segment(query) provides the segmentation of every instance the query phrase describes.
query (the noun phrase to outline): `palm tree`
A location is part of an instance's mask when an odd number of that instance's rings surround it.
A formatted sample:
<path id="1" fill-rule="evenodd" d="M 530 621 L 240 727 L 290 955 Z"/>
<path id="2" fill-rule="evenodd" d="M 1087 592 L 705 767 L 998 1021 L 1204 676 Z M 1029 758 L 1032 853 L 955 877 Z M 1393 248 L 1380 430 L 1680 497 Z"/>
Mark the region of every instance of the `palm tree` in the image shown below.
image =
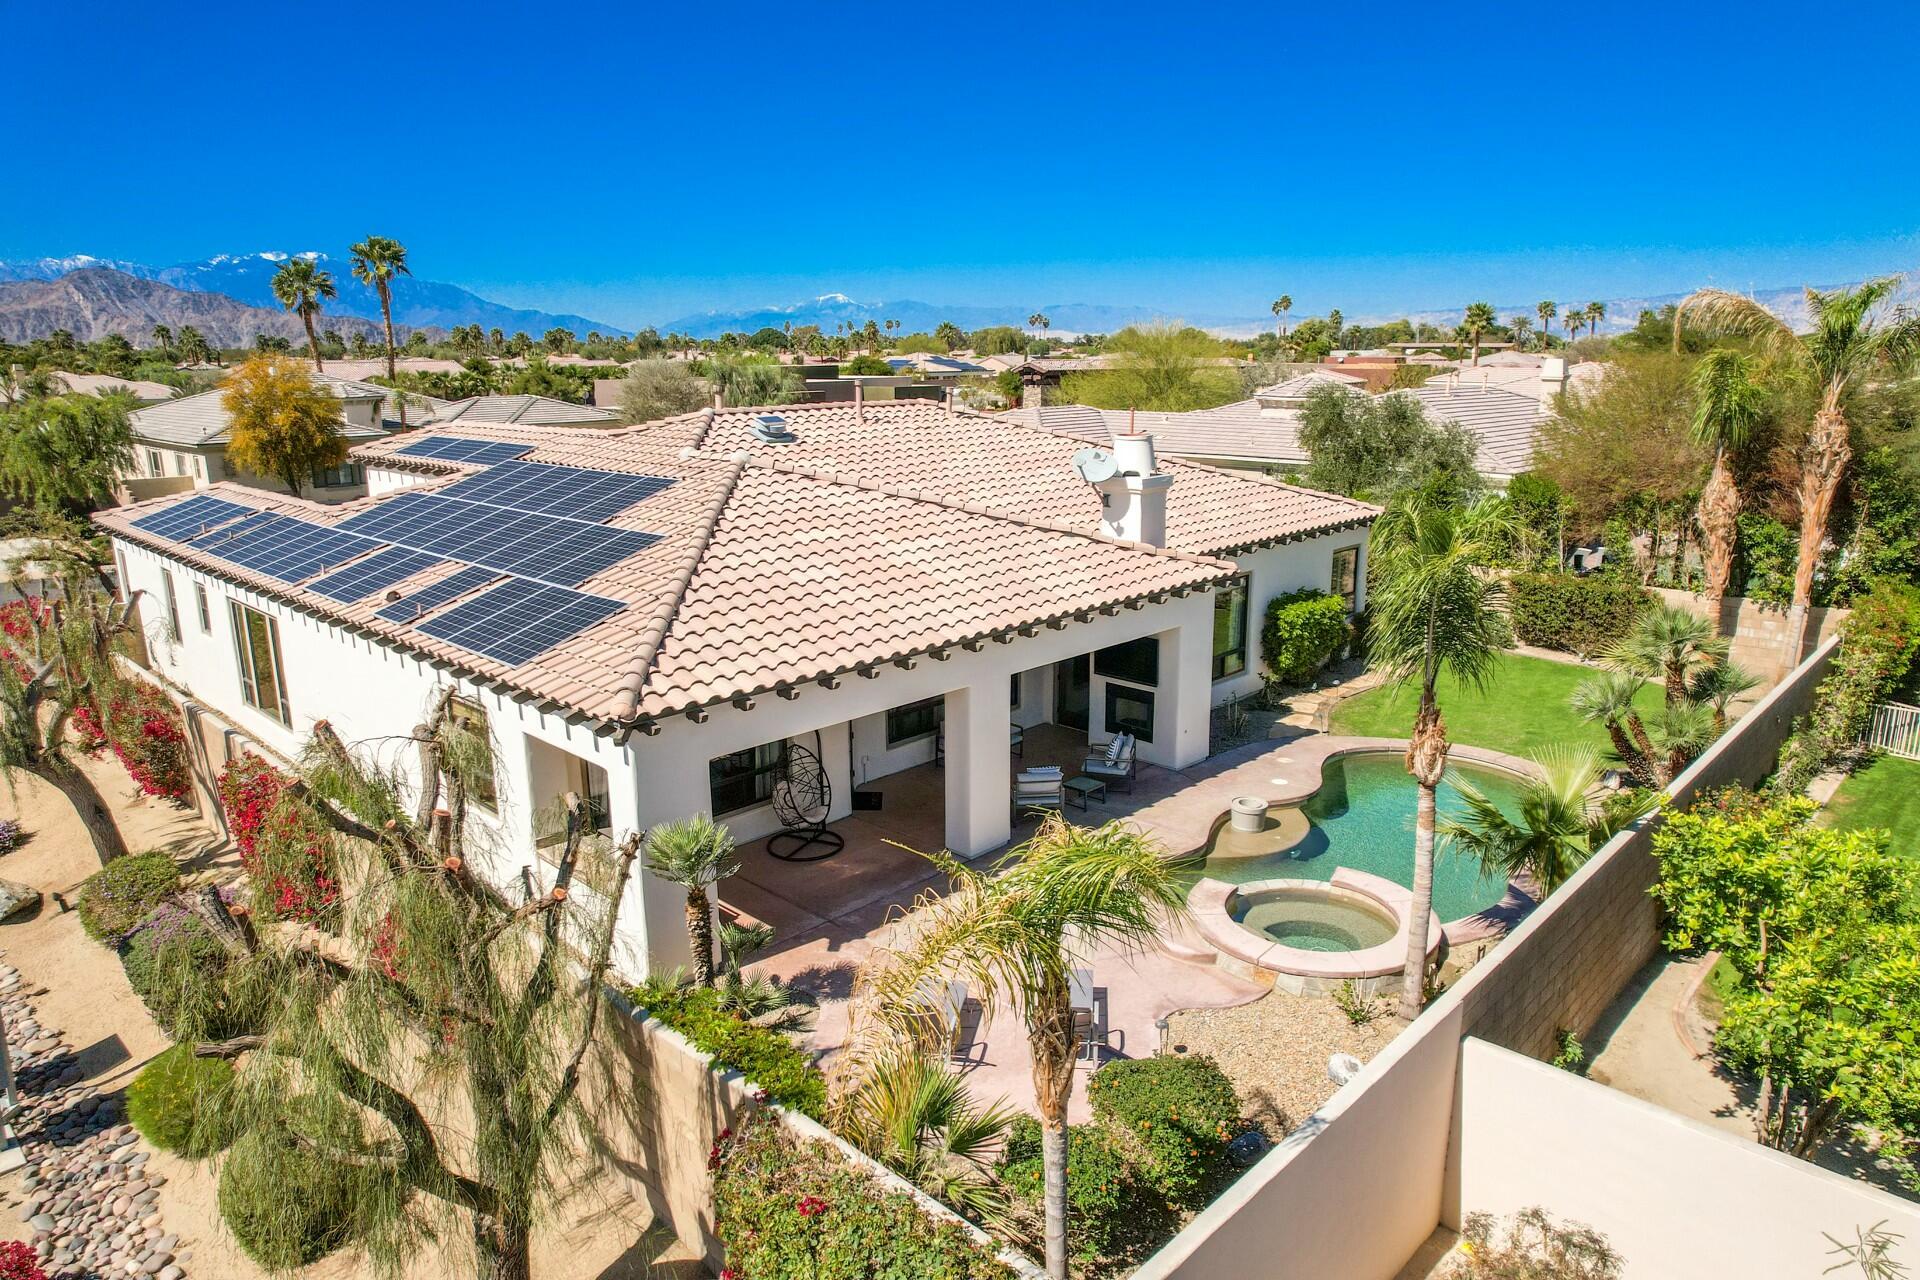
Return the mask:
<path id="1" fill-rule="evenodd" d="M 1624 671 L 1601 671 L 1575 687 L 1569 698 L 1569 705 L 1580 721 L 1605 725 L 1617 757 L 1640 785 L 1652 785 L 1655 775 L 1653 746 L 1634 705 L 1634 700 L 1644 683 L 1640 678 Z"/>
<path id="2" fill-rule="evenodd" d="M 1705 594 L 1716 608 L 1728 591 L 1737 541 L 1741 500 L 1732 465 L 1766 410 L 1769 394 L 1757 381 L 1758 359 L 1746 353 L 1717 348 L 1703 356 L 1693 373 L 1695 408 L 1691 435 L 1696 443 L 1713 450 L 1712 471 L 1697 503 L 1696 518 L 1701 529 L 1705 555 Z"/>
<path id="3" fill-rule="evenodd" d="M 1902 278 L 1896 275 L 1833 291 L 1804 290 L 1813 332 L 1796 336 L 1785 322 L 1752 298 L 1721 290 L 1702 290 L 1688 296 L 1675 311 L 1675 348 L 1684 323 L 1712 335 L 1736 336 L 1754 342 L 1765 356 L 1810 379 L 1821 397 L 1799 459 L 1800 539 L 1788 628 L 1798 662 L 1815 575 L 1835 499 L 1852 459 L 1850 412 L 1871 375 L 1908 365 L 1920 350 L 1920 318 L 1899 308 L 1887 315 L 1878 314 L 1882 304 L 1896 292 Z"/>
<path id="4" fill-rule="evenodd" d="M 1543 338 L 1544 345 L 1550 337 L 1551 322 L 1558 313 L 1558 309 L 1555 303 L 1551 301 L 1542 301 L 1536 304 L 1536 313 L 1539 318 L 1540 328 Z"/>
<path id="5" fill-rule="evenodd" d="M 1067 1276 L 1066 1219 L 1067 1106 L 1073 1083 L 1077 1040 L 1069 986 L 1072 968 L 1103 940 L 1144 947 L 1162 931 L 1169 916 L 1182 911 L 1188 877 L 1174 868 L 1153 839 L 1117 821 L 1093 829 L 1070 826 L 1055 814 L 989 873 L 976 870 L 944 853 L 927 855 L 951 880 L 947 895 L 924 894 L 900 925 L 897 943 L 875 953 L 857 983 L 853 1032 L 835 1065 L 845 1078 L 860 1081 L 877 1074 L 900 1053 L 902 1043 L 925 1043 L 938 1025 L 946 979 L 958 976 L 979 997 L 985 1019 L 1004 1002 L 1025 1021 L 1032 1058 L 1032 1078 L 1042 1126 L 1046 1266 L 1053 1280 Z M 857 1085 L 840 1096 L 857 1098 L 863 1086 Z"/>
<path id="6" fill-rule="evenodd" d="M 1328 322 L 1333 338 L 1337 341 L 1338 337 L 1344 326 L 1344 318 L 1341 311 L 1336 308 L 1329 311 Z"/>
<path id="7" fill-rule="evenodd" d="M 173 339 L 173 334 L 169 326 L 162 323 L 153 325 L 151 333 L 163 356 L 171 358 Z"/>
<path id="8" fill-rule="evenodd" d="M 1604 303 L 1597 301 L 1590 301 L 1584 308 L 1588 328 L 1590 333 L 1597 333 L 1597 323 L 1605 318 L 1606 308 Z"/>
<path id="9" fill-rule="evenodd" d="M 1564 307 L 1562 318 L 1568 334 L 1568 340 L 1570 344 L 1577 335 L 1584 319 L 1584 311 L 1570 303 Z"/>
<path id="10" fill-rule="evenodd" d="M 1465 808 L 1460 816 L 1443 820 L 1439 828 L 1450 844 L 1476 857 L 1488 871 L 1513 879 L 1529 878 L 1544 897 L 1554 892 L 1619 831 L 1657 807 L 1658 796 L 1650 792 L 1608 792 L 1601 788 L 1598 756 L 1591 748 L 1554 744 L 1531 754 L 1541 774 L 1522 783 L 1517 796 L 1519 816 L 1512 818 L 1466 779 L 1456 776 L 1453 781 Z"/>
<path id="11" fill-rule="evenodd" d="M 1476 302 L 1467 306 L 1461 330 L 1468 338 L 1472 347 L 1472 364 L 1477 366 L 1482 334 L 1497 323 L 1497 317 L 1491 305 L 1485 302 Z"/>
<path id="12" fill-rule="evenodd" d="M 1517 348 L 1525 348 L 1530 346 L 1530 334 L 1533 324 L 1532 318 L 1524 314 L 1512 316 L 1508 323 L 1514 334 Z"/>
<path id="13" fill-rule="evenodd" d="M 1727 728 L 1731 704 L 1739 697 L 1757 687 L 1760 682 L 1756 677 L 1731 662 L 1724 662 L 1697 676 L 1690 686 L 1689 695 L 1693 702 L 1709 707 L 1714 717 L 1714 733 L 1716 737 Z"/>
<path id="14" fill-rule="evenodd" d="M 1276 319 L 1278 330 L 1278 336 L 1283 339 L 1286 337 L 1286 323 L 1285 318 L 1292 305 L 1292 300 L 1290 295 L 1283 294 L 1271 304 L 1271 309 Z"/>
<path id="15" fill-rule="evenodd" d="M 878 1064 L 856 1093 L 843 1101 L 838 1131 L 852 1143 L 943 1202 L 970 1211 L 991 1224 L 1007 1224 L 1007 1192 L 990 1169 L 1000 1144 L 1019 1112 L 1002 1099 L 983 1107 L 973 1099 L 963 1077 L 949 1064 L 928 1054 L 907 1052 Z"/>
<path id="16" fill-rule="evenodd" d="M 703 814 L 654 827 L 646 839 L 645 867 L 659 878 L 682 887 L 686 895 L 686 920 L 692 950 L 695 982 L 703 988 L 713 984 L 714 942 L 712 905 L 708 897 L 711 887 L 739 871 L 740 861 L 732 835 L 725 827 Z"/>
<path id="17" fill-rule="evenodd" d="M 1369 546 L 1371 573 L 1369 648 L 1388 676 L 1399 681 L 1419 680 L 1421 694 L 1405 762 L 1418 787 L 1411 922 L 1400 1004 L 1400 1017 L 1409 1022 L 1418 1016 L 1424 1001 L 1429 915 L 1431 910 L 1437 787 L 1445 771 L 1448 741 L 1435 690 L 1443 671 L 1468 688 L 1482 689 L 1493 674 L 1505 641 L 1504 622 L 1495 607 L 1505 586 L 1479 572 L 1480 566 L 1492 563 L 1512 529 L 1503 498 L 1490 496 L 1463 510 L 1423 488 L 1398 495 L 1374 524 Z"/>
<path id="18" fill-rule="evenodd" d="M 1664 705 L 1646 726 L 1654 751 L 1655 783 L 1664 788 L 1715 738 L 1717 718 L 1713 707 L 1708 703 L 1685 702 Z"/>
<path id="19" fill-rule="evenodd" d="M 206 362 L 212 359 L 213 351 L 210 345 L 196 327 L 190 325 L 181 327 L 178 337 L 180 362 L 191 364 Z"/>
<path id="20" fill-rule="evenodd" d="M 313 260 L 305 258 L 291 258 L 280 267 L 272 279 L 272 290 L 275 297 L 287 310 L 297 313 L 305 326 L 310 352 L 316 371 L 323 370 L 314 318 L 322 310 L 322 300 L 337 297 L 331 274 L 319 269 Z"/>
<path id="21" fill-rule="evenodd" d="M 1037 312 L 1028 317 L 1028 326 L 1039 328 L 1043 334 L 1050 328 L 1050 318 L 1043 313 Z"/>
<path id="22" fill-rule="evenodd" d="M 1672 706 L 1691 701 L 1689 690 L 1692 681 L 1728 660 L 1730 641 L 1717 635 L 1714 623 L 1684 608 L 1660 603 L 1644 612 L 1629 633 L 1603 651 L 1601 660 L 1611 668 L 1645 678 L 1664 681 L 1666 704 Z"/>
<path id="23" fill-rule="evenodd" d="M 393 239 L 381 236 L 370 236 L 350 248 L 354 278 L 375 289 L 381 305 L 385 330 L 389 380 L 396 376 L 396 345 L 392 314 L 391 282 L 396 275 L 410 275 L 406 247 Z"/>

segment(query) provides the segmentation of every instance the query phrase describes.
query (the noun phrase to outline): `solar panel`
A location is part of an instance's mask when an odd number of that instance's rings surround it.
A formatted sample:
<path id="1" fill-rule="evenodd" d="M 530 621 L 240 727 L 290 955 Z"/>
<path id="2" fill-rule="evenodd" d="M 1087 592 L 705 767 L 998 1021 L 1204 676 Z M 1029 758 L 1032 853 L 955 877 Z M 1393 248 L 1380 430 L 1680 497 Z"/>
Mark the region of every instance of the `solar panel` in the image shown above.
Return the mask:
<path id="1" fill-rule="evenodd" d="M 229 562 L 287 582 L 295 582 L 381 548 L 381 542 L 328 526 L 272 513 L 255 513 L 246 519 L 191 539 L 189 545 Z"/>
<path id="2" fill-rule="evenodd" d="M 174 541 L 184 541 L 232 519 L 250 514 L 254 509 L 212 496 L 198 495 L 161 511 L 134 520 L 131 527 Z"/>
<path id="3" fill-rule="evenodd" d="M 308 584 L 307 589 L 340 602 L 349 603 L 366 598 L 436 563 L 440 557 L 403 548 L 389 547 L 340 571 Z"/>
<path id="4" fill-rule="evenodd" d="M 376 616 L 395 622 L 413 622 L 434 608 L 494 580 L 498 575 L 494 570 L 470 567 L 462 568 L 445 578 L 380 609 Z"/>
<path id="5" fill-rule="evenodd" d="M 533 450 L 531 444 L 482 440 L 436 435 L 410 444 L 396 451 L 403 456 L 428 458 L 441 460 L 493 464 L 518 458 Z"/>
<path id="6" fill-rule="evenodd" d="M 421 632 L 516 667 L 619 611 L 619 601 L 515 577 L 419 626 Z"/>
<path id="7" fill-rule="evenodd" d="M 537 463 L 512 461 L 495 465 L 442 491 L 447 496 L 523 511 L 551 513 L 588 521 L 601 521 L 674 484 L 673 479 Z"/>
<path id="8" fill-rule="evenodd" d="M 614 528 L 581 520 L 501 508 L 439 494 L 402 493 L 339 524 L 340 529 L 432 554 L 438 558 L 459 560 L 507 573 L 572 587 L 660 540 L 658 535 Z"/>

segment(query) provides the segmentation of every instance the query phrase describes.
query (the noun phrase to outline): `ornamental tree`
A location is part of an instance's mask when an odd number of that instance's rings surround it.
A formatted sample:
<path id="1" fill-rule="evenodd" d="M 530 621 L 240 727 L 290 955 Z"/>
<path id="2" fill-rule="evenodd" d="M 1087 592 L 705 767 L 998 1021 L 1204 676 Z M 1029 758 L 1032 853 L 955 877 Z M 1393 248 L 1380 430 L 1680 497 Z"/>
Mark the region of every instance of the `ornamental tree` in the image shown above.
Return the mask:
<path id="1" fill-rule="evenodd" d="M 221 402 L 232 420 L 227 455 L 239 467 L 280 480 L 298 497 L 315 470 L 339 465 L 347 457 L 339 399 L 316 384 L 297 360 L 267 353 L 245 361 L 231 373 Z"/>
<path id="2" fill-rule="evenodd" d="M 536 1224 L 573 1180 L 580 1152 L 592 1146 L 591 1124 L 578 1096 L 596 1044 L 617 914 L 639 850 L 637 834 L 612 847 L 593 835 L 584 800 L 569 795 L 566 836 L 545 882 L 511 897 L 475 875 L 469 858 L 468 795 L 490 762 L 491 746 L 451 717 L 447 690 L 410 737 L 418 758 L 409 808 L 398 771 L 319 722 L 287 793 L 327 828 L 342 888 L 337 939 L 292 922 L 265 927 L 203 895 L 199 904 L 233 956 L 231 980 L 265 996 L 257 1032 L 196 1047 L 196 1054 L 236 1061 L 233 1087 L 215 1104 L 236 1140 L 222 1170 L 222 1210 L 269 1222 L 289 1162 L 319 1162 L 352 1189 L 341 1230 L 390 1274 L 414 1274 L 421 1249 L 432 1239 L 470 1241 L 475 1275 L 486 1280 L 524 1280 L 532 1274 L 531 1240 Z"/>

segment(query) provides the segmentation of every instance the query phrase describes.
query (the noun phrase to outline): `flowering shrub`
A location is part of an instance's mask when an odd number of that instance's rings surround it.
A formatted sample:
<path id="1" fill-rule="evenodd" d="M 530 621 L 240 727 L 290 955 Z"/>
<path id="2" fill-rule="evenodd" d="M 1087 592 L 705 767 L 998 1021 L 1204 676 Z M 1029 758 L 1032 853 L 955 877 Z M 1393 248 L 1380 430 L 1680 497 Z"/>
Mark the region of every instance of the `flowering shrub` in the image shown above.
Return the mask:
<path id="1" fill-rule="evenodd" d="M 0 1280 L 47 1280 L 47 1274 L 41 1266 L 32 1246 L 24 1241 L 7 1241 L 0 1244 Z"/>
<path id="2" fill-rule="evenodd" d="M 230 834 L 244 866 L 256 886 L 253 908 L 273 917 L 312 921 L 328 917 L 339 900 L 339 885 L 333 875 L 330 832 L 286 793 L 290 779 L 260 758 L 243 753 L 228 763 L 217 783 Z"/>
<path id="3" fill-rule="evenodd" d="M 738 1134 L 725 1134 L 713 1161 L 715 1231 L 725 1247 L 727 1269 L 721 1273 L 739 1280 L 1007 1280 L 1009 1270 L 955 1222 L 930 1218 L 910 1195 L 888 1189 L 872 1174 L 849 1163 L 842 1153 L 826 1143 L 799 1140 L 767 1113 L 749 1119 Z"/>
<path id="4" fill-rule="evenodd" d="M 177 708 L 163 691 L 139 679 L 119 682 L 106 697 L 104 727 L 93 723 L 90 713 L 79 732 L 105 740 L 144 794 L 184 802 L 190 794 L 190 773 L 184 725 Z"/>
<path id="5" fill-rule="evenodd" d="M 11 819 L 0 819 L 0 855 L 12 852 L 19 846 L 23 832 L 18 821 Z"/>
<path id="6" fill-rule="evenodd" d="M 118 952 L 130 986 L 144 1002 L 163 1031 L 179 1040 L 222 1039 L 255 1029 L 257 993 L 243 992 L 255 999 L 238 998 L 227 980 L 232 956 L 200 916 L 176 898 L 161 901 L 124 936 Z M 221 900 L 231 904 L 237 895 L 233 888 L 220 889 Z"/>
<path id="7" fill-rule="evenodd" d="M 1102 1066 L 1089 1081 L 1088 1092 L 1094 1118 L 1114 1136 L 1116 1143 L 1171 1205 L 1197 1208 L 1220 1170 L 1225 1143 L 1233 1137 L 1241 1113 L 1232 1085 L 1211 1058 L 1205 1056 L 1169 1057 L 1112 1061 Z"/>
<path id="8" fill-rule="evenodd" d="M 78 907 L 84 930 L 93 938 L 115 944 L 180 884 L 180 873 L 171 856 L 163 851 L 153 851 L 115 859 L 80 883 Z"/>
<path id="9" fill-rule="evenodd" d="M 25 599 L 10 602 L 0 607 L 0 632 L 17 647 L 22 644 L 31 642 L 35 633 L 36 622 L 44 628 L 50 621 L 50 608 L 40 597 L 29 597 Z"/>

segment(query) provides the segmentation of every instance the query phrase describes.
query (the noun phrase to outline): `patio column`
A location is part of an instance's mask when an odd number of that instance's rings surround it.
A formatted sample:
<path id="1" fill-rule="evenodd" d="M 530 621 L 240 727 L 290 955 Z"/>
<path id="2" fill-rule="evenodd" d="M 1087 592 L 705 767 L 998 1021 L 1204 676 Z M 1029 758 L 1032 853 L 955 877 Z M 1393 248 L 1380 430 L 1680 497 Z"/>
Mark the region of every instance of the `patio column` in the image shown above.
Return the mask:
<path id="1" fill-rule="evenodd" d="M 1198 592 L 1177 603 L 1183 624 L 1156 636 L 1160 643 L 1160 684 L 1155 729 L 1156 762 L 1176 769 L 1188 767 L 1208 757 L 1210 742 L 1212 683 L 1212 594 Z"/>
<path id="2" fill-rule="evenodd" d="M 988 677 L 984 686 L 958 688 L 945 694 L 945 841 L 950 852 L 968 858 L 998 847 L 1009 839 L 1011 794 L 1008 693 L 1005 676 Z"/>

